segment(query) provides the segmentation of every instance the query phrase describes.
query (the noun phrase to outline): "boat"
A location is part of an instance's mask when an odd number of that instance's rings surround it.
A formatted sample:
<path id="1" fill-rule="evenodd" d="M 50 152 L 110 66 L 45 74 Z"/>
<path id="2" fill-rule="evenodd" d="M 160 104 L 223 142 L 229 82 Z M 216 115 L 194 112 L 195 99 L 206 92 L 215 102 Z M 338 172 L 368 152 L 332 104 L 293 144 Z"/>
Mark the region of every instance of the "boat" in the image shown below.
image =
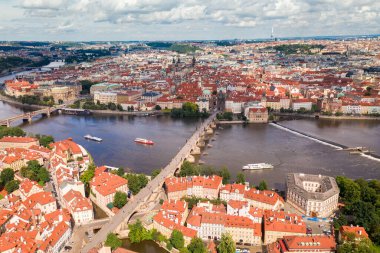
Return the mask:
<path id="1" fill-rule="evenodd" d="M 89 135 L 85 135 L 84 138 L 90 140 L 100 142 L 103 140 L 101 138 Z"/>
<path id="2" fill-rule="evenodd" d="M 243 170 L 255 170 L 268 169 L 272 169 L 275 167 L 271 164 L 265 163 L 258 163 L 254 164 L 248 164 L 242 167 Z"/>
<path id="3" fill-rule="evenodd" d="M 151 140 L 149 140 L 142 138 L 137 138 L 134 140 L 136 143 L 148 145 L 152 145 L 155 143 Z"/>

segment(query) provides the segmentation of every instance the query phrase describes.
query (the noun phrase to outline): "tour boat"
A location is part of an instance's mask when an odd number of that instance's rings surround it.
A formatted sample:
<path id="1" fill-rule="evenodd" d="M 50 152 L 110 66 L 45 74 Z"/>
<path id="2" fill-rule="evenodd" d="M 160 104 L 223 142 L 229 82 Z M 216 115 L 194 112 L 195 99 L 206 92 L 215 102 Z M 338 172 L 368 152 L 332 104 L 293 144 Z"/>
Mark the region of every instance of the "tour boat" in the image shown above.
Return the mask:
<path id="1" fill-rule="evenodd" d="M 268 169 L 272 169 L 275 167 L 271 164 L 265 163 L 258 163 L 254 164 L 248 164 L 242 167 L 244 168 L 241 169 L 246 170 L 255 170 Z"/>
<path id="2" fill-rule="evenodd" d="M 85 135 L 84 138 L 86 139 L 95 141 L 100 142 L 102 141 L 102 139 L 98 137 L 96 137 L 89 135 Z"/>
<path id="3" fill-rule="evenodd" d="M 151 140 L 149 140 L 142 138 L 136 138 L 134 141 L 137 143 L 149 145 L 153 145 L 155 143 Z"/>

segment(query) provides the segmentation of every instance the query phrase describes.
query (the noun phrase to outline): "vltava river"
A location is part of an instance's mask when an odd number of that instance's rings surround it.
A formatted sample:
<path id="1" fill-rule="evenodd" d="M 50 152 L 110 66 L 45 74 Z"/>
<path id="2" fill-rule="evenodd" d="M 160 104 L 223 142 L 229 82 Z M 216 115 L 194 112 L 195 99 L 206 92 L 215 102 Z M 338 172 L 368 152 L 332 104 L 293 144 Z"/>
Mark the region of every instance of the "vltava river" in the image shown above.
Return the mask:
<path id="1" fill-rule="evenodd" d="M 292 172 L 299 172 L 332 175 L 330 176 L 343 175 L 353 178 L 363 177 L 367 179 L 380 178 L 380 163 L 357 155 L 352 155 L 344 151 L 338 151 L 333 148 L 293 134 L 282 130 L 270 125 L 251 125 L 246 126 L 240 125 L 223 125 L 213 137 L 216 141 L 209 141 L 213 147 L 204 150 L 209 154 L 199 157 L 205 163 L 216 167 L 227 166 L 230 170 L 233 178 L 241 171 L 241 167 L 247 163 L 268 162 L 275 165 L 274 170 L 269 170 L 250 172 L 244 172 L 247 178 L 251 183 L 256 184 L 264 178 L 272 187 L 283 189 L 286 174 Z M 53 135 L 56 140 L 70 138 L 82 145 L 92 154 L 97 165 L 108 165 L 118 167 L 127 167 L 136 172 L 150 173 L 153 169 L 165 166 L 191 135 L 200 122 L 196 120 L 174 120 L 167 116 L 140 117 L 122 116 L 81 116 L 59 115 L 46 119 L 35 120 L 30 124 L 22 124 L 23 129 L 28 132 Z M 349 146 L 366 146 L 380 154 L 380 121 L 344 121 L 334 122 L 326 120 L 297 120 L 281 122 L 281 124 Z M 20 109 L 0 102 L 0 118 L 21 113 Z M 156 144 L 150 147 L 133 143 L 136 137 L 152 139 Z M 103 138 L 103 142 L 99 143 L 88 141 L 82 137 L 87 134 Z"/>

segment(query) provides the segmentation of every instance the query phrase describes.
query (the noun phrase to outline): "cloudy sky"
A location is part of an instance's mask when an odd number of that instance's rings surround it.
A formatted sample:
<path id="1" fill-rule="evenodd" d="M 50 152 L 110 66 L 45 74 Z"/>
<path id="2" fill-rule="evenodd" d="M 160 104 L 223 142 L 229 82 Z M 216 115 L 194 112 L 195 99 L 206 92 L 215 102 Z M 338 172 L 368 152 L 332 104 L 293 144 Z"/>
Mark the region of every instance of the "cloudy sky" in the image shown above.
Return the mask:
<path id="1" fill-rule="evenodd" d="M 300 36 L 331 35 L 380 34 L 380 0 L 177 0 L 26 0 L 0 0 L 0 40 L 172 40 L 203 39 L 243 39 L 266 38 L 270 36 L 272 25 L 277 37 Z"/>

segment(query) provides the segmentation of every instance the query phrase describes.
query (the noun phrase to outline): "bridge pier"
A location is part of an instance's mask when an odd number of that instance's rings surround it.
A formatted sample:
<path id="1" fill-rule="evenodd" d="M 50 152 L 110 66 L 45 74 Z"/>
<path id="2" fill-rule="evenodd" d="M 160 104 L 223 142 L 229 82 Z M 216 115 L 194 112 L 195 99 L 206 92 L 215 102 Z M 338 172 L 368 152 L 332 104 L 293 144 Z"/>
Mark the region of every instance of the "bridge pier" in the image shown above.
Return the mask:
<path id="1" fill-rule="evenodd" d="M 201 153 L 201 151 L 199 147 L 197 146 L 195 146 L 190 153 L 192 155 L 200 155 Z"/>
<path id="2" fill-rule="evenodd" d="M 213 129 L 210 127 L 209 126 L 206 130 L 206 134 L 210 135 L 213 134 Z"/>
<path id="3" fill-rule="evenodd" d="M 206 145 L 203 139 L 201 139 L 197 142 L 197 146 L 200 148 L 207 146 Z"/>
<path id="4" fill-rule="evenodd" d="M 191 163 L 195 163 L 195 157 L 193 155 L 189 154 L 186 159 L 187 161 Z"/>

